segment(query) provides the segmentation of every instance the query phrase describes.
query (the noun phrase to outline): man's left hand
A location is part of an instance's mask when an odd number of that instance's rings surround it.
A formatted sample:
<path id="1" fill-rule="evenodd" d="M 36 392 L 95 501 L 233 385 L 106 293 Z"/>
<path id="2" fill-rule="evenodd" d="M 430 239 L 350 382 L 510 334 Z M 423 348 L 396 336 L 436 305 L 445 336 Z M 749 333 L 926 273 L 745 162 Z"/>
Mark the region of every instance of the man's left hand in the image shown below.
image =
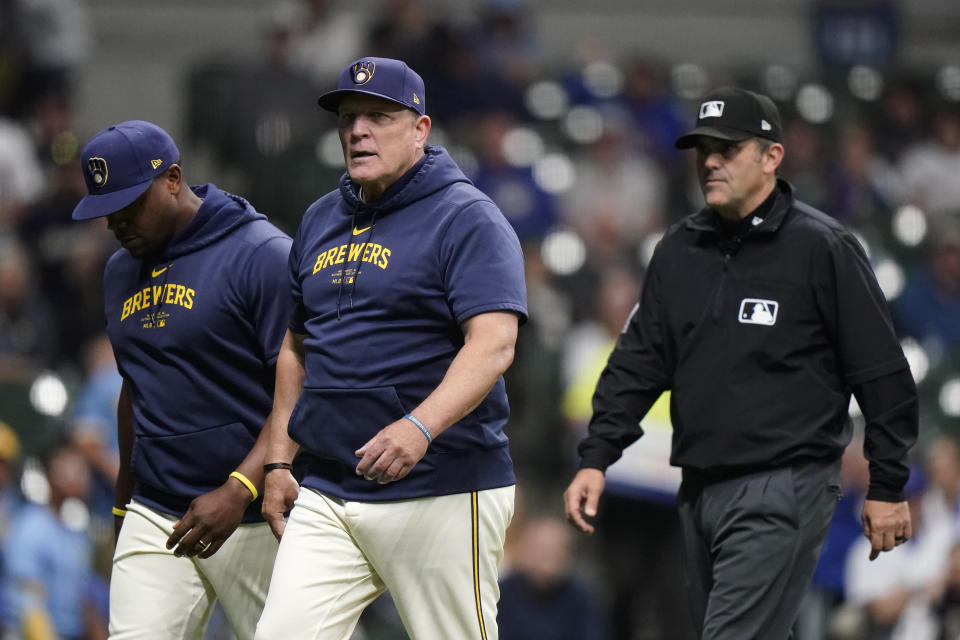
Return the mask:
<path id="1" fill-rule="evenodd" d="M 229 478 L 221 487 L 195 498 L 182 518 L 172 526 L 174 530 L 166 542 L 167 549 L 175 548 L 174 555 L 207 558 L 216 553 L 241 522 L 244 513 L 251 500 L 251 494 L 245 486 Z"/>
<path id="2" fill-rule="evenodd" d="M 870 561 L 876 559 L 882 551 L 889 551 L 910 539 L 912 535 L 912 527 L 910 514 L 907 502 L 888 502 L 873 500 L 866 500 L 862 512 L 862 521 L 865 535 L 871 542 Z"/>
<path id="3" fill-rule="evenodd" d="M 384 484 L 399 480 L 406 476 L 426 452 L 429 444 L 423 433 L 410 421 L 404 418 L 387 426 L 355 452 L 356 456 L 361 459 L 356 468 L 357 475 L 362 475 L 365 479 Z"/>

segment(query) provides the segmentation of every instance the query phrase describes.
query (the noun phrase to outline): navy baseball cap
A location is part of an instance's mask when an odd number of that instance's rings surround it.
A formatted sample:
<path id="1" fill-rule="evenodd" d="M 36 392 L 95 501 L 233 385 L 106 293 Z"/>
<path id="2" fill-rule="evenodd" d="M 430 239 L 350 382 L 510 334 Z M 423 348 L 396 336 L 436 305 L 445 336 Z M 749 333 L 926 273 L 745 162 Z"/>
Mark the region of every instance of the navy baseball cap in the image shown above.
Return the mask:
<path id="1" fill-rule="evenodd" d="M 340 101 L 346 94 L 357 93 L 372 95 L 398 103 L 415 111 L 420 115 L 425 115 L 425 91 L 423 79 L 402 61 L 388 58 L 369 57 L 357 60 L 345 68 L 339 75 L 337 89 L 324 93 L 318 100 L 319 105 L 326 110 L 336 113 Z"/>
<path id="2" fill-rule="evenodd" d="M 739 88 L 722 88 L 710 95 L 701 103 L 695 128 L 677 139 L 674 146 L 679 149 L 687 149 L 695 146 L 700 135 L 730 141 L 740 141 L 755 137 L 765 138 L 777 142 L 782 142 L 782 132 L 780 116 L 777 107 L 769 97 Z"/>
<path id="3" fill-rule="evenodd" d="M 96 134 L 84 145 L 80 156 L 88 193 L 78 204 L 71 215 L 74 220 L 83 220 L 106 216 L 122 209 L 137 199 L 150 185 L 155 177 L 161 174 L 171 165 L 179 161 L 179 151 L 171 137 L 160 126 L 141 120 L 131 120 L 108 127 Z"/>

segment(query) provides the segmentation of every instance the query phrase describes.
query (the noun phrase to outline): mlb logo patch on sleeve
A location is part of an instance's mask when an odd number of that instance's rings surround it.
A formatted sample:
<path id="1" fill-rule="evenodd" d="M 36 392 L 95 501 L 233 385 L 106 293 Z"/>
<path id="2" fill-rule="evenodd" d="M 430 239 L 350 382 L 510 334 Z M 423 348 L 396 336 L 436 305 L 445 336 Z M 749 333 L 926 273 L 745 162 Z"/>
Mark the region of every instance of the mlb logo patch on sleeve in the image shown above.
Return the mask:
<path id="1" fill-rule="evenodd" d="M 770 326 L 774 325 L 776 321 L 779 308 L 779 302 L 772 300 L 750 298 L 746 298 L 742 300 L 739 310 L 738 319 L 740 323 L 749 324 L 756 324 Z"/>

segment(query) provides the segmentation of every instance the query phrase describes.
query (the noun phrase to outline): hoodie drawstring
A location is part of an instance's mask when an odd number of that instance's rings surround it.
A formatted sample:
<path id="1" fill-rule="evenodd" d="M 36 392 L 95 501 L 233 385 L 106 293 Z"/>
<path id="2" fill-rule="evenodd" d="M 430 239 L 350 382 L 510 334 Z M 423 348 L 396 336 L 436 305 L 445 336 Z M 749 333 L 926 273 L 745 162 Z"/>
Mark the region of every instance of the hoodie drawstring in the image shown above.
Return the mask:
<path id="1" fill-rule="evenodd" d="M 358 266 L 351 282 L 351 287 L 349 293 L 349 300 L 351 311 L 353 308 L 353 296 L 360 271 L 360 266 L 362 263 L 362 259 L 358 255 Z M 365 242 L 366 245 L 371 245 L 375 230 L 377 213 L 377 209 L 374 209 L 372 215 L 370 223 L 370 234 Z M 352 240 L 352 232 L 351 234 L 351 242 Z M 349 254 L 349 247 L 348 249 L 348 256 Z M 360 253 L 361 257 L 363 252 Z"/>
<path id="2" fill-rule="evenodd" d="M 343 284 L 347 270 L 350 264 L 349 258 L 353 243 L 353 232 L 357 225 L 358 215 L 360 204 L 358 201 L 352 213 L 352 222 L 348 232 L 348 244 L 347 251 L 348 261 L 345 265 L 342 271 L 339 285 L 336 305 L 337 313 L 337 320 L 341 319 L 341 301 L 343 289 Z M 350 305 L 352 310 L 352 286 L 351 288 Z"/>

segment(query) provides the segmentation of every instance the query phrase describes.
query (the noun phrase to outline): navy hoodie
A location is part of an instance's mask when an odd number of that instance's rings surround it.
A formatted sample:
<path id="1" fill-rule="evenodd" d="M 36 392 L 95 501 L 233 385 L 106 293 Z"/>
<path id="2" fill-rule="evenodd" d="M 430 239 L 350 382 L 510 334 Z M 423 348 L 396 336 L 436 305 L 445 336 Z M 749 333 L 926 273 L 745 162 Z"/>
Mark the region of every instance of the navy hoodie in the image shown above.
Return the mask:
<path id="1" fill-rule="evenodd" d="M 191 188 L 204 202 L 195 215 L 172 239 L 161 255 L 139 260 L 122 248 L 109 259 L 104 275 L 106 324 L 120 372 L 130 386 L 135 429 L 131 465 L 136 481 L 133 498 L 163 512 L 181 515 L 193 498 L 221 486 L 252 447 L 272 407 L 275 363 L 289 318 L 290 298 L 286 267 L 291 240 L 244 200 L 210 184 Z M 260 520 L 259 500 L 248 508 L 243 521 Z"/>
<path id="2" fill-rule="evenodd" d="M 304 485 L 349 500 L 389 500 L 458 493 L 511 485 L 515 482 L 504 426 L 510 413 L 502 376 L 475 410 L 439 435 L 406 478 L 384 486 L 355 475 L 355 451 L 386 426 L 415 408 L 437 387 L 463 343 L 462 322 L 483 312 L 506 311 L 527 319 L 522 252 L 516 234 L 494 203 L 471 184 L 443 148 L 427 145 L 425 158 L 386 191 L 379 201 L 365 204 L 357 195 L 357 187 L 345 173 L 338 188 L 308 207 L 289 254 L 294 301 L 291 331 L 305 335 L 305 385 L 289 422 L 289 435 L 303 447 Z"/>

